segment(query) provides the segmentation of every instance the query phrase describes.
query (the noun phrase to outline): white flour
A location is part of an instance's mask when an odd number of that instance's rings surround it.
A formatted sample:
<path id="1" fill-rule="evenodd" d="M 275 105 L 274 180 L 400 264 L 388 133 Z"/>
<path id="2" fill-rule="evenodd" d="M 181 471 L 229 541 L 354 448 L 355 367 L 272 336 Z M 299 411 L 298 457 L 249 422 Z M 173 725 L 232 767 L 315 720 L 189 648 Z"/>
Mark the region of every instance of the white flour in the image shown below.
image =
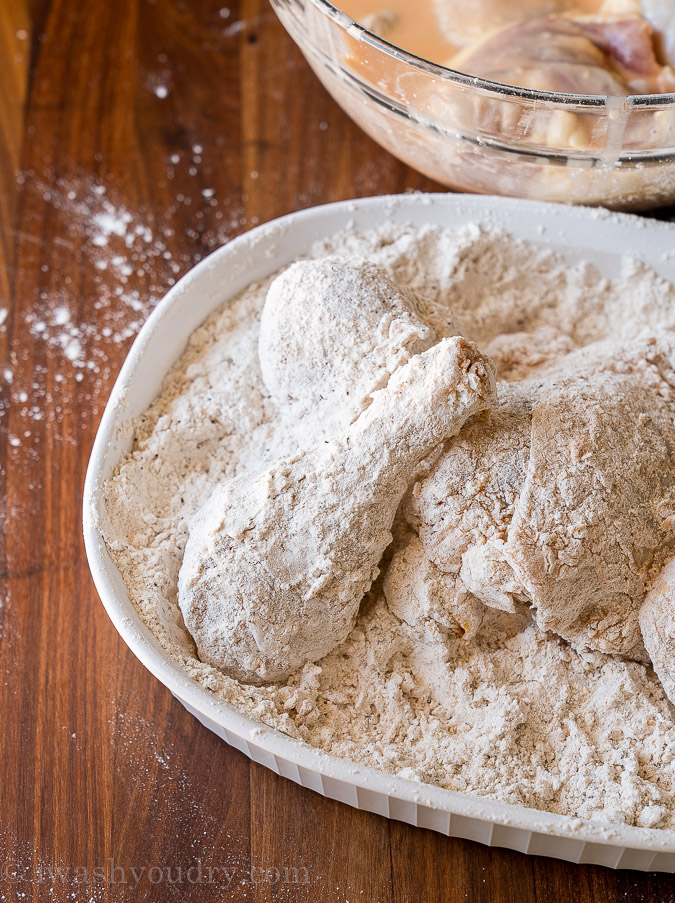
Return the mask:
<path id="1" fill-rule="evenodd" d="M 378 583 L 363 602 L 355 628 L 342 645 L 280 686 L 245 686 L 198 660 L 177 608 L 177 580 L 190 519 L 221 479 L 269 464 L 298 447 L 262 386 L 257 355 L 259 317 L 269 281 L 252 286 L 209 318 L 194 335 L 154 405 L 135 423 L 135 445 L 105 489 L 107 516 L 103 525 L 107 543 L 142 617 L 161 643 L 192 677 L 243 712 L 327 752 L 442 787 L 560 813 L 648 827 L 675 828 L 675 729 L 671 708 L 650 667 L 597 653 L 578 653 L 561 640 L 534 627 L 527 613 L 513 615 L 488 609 L 475 636 L 469 642 L 451 638 L 445 655 L 389 611 Z M 607 282 L 591 266 L 565 267 L 553 254 L 473 226 L 456 233 L 434 228 L 385 230 L 363 236 L 347 233 L 317 247 L 314 254 L 360 255 L 384 266 L 394 280 L 426 297 L 425 317 L 441 336 L 447 334 L 449 306 L 466 334 L 496 358 L 502 374 L 531 374 L 549 357 L 602 338 L 626 339 L 661 328 L 675 329 L 675 289 L 639 263 L 627 261 L 616 282 Z"/>

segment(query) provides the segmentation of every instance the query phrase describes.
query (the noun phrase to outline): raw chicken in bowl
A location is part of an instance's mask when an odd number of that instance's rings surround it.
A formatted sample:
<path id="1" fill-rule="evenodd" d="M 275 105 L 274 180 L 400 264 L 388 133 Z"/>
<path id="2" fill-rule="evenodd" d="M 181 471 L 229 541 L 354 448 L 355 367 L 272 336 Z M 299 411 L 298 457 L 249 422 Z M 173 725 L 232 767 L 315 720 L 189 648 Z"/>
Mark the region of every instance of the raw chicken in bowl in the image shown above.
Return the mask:
<path id="1" fill-rule="evenodd" d="M 577 203 L 600 204 L 620 209 L 646 209 L 675 201 L 675 77 L 667 59 L 668 39 L 658 31 L 673 19 L 673 5 L 646 1 L 643 9 L 635 0 L 580 0 L 573 6 L 564 0 L 521 0 L 513 5 L 487 0 L 468 5 L 446 0 L 428 0 L 413 7 L 398 0 L 411 21 L 407 30 L 399 8 L 389 0 L 343 0 L 343 10 L 325 0 L 271 0 L 276 12 L 327 89 L 351 117 L 381 145 L 413 167 L 453 189 Z"/>

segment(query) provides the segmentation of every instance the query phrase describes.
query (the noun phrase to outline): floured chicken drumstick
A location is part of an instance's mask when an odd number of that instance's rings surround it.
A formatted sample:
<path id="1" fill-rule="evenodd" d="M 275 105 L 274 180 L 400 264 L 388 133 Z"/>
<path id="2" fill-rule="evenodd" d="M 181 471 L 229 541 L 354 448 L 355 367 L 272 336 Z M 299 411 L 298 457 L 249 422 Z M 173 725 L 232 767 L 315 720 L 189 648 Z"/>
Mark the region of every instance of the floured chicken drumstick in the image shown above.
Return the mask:
<path id="1" fill-rule="evenodd" d="M 361 601 L 378 572 L 378 564 L 390 540 L 395 513 L 420 461 L 445 439 L 456 434 L 469 417 L 491 406 L 495 393 L 494 367 L 472 344 L 461 338 L 450 338 L 414 358 L 394 372 L 385 388 L 375 393 L 370 406 L 338 440 L 327 441 L 276 464 L 259 475 L 244 474 L 218 487 L 193 521 L 179 577 L 179 605 L 202 658 L 237 678 L 252 683 L 280 680 L 332 650 L 351 630 Z"/>
<path id="2" fill-rule="evenodd" d="M 317 260 L 300 261 L 292 265 L 273 281 L 268 292 L 261 319 L 259 343 L 259 355 L 263 380 L 284 419 L 312 442 L 342 433 L 369 405 L 371 393 L 385 385 L 391 374 L 413 356 L 430 347 L 437 341 L 436 333 L 419 318 L 416 297 L 410 291 L 398 289 L 382 268 L 366 261 L 347 262 L 335 256 Z"/>
<path id="3" fill-rule="evenodd" d="M 604 351 L 602 346 L 569 355 L 559 369 L 535 381 L 500 386 L 498 407 L 488 421 L 474 421 L 445 452 L 428 477 L 414 487 L 406 515 L 417 529 L 427 555 L 438 568 L 454 575 L 486 605 L 512 611 L 518 599 L 532 603 L 539 627 L 556 632 L 575 646 L 645 660 L 638 614 L 648 589 L 672 554 L 675 532 L 675 336 L 636 341 Z"/>
<path id="4" fill-rule="evenodd" d="M 637 16 L 617 20 L 587 16 L 567 17 L 551 16 L 524 21 L 490 33 L 448 61 L 451 68 L 494 81 L 532 89 L 576 94 L 619 95 L 668 92 L 675 90 L 675 75 L 671 69 L 658 63 L 654 53 L 651 28 L 643 18 Z"/>

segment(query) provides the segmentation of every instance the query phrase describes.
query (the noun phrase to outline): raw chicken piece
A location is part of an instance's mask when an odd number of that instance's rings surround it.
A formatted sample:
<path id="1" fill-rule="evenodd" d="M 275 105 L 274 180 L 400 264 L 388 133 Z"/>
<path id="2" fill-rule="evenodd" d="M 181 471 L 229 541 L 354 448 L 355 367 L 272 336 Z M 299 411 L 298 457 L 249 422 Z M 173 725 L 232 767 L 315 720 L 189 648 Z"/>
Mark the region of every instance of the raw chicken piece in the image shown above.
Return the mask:
<path id="1" fill-rule="evenodd" d="M 320 659 L 344 639 L 351 630 L 363 596 L 377 574 L 380 560 L 391 539 L 391 529 L 398 506 L 419 464 L 440 442 L 456 433 L 468 418 L 492 404 L 495 388 L 493 364 L 463 338 L 446 339 L 396 370 L 385 388 L 375 393 L 371 405 L 338 440 L 327 441 L 278 463 L 259 475 L 244 474 L 218 487 L 192 523 L 179 578 L 179 604 L 202 659 L 247 682 L 267 682 L 284 679 L 307 663 Z"/>
<path id="2" fill-rule="evenodd" d="M 537 380 L 499 387 L 499 405 L 488 422 L 474 421 L 444 453 L 429 476 L 414 487 L 407 516 L 419 532 L 426 553 L 440 569 L 459 576 L 464 586 L 488 606 L 514 611 L 518 599 L 532 602 L 540 628 L 556 632 L 577 647 L 645 659 L 637 614 L 650 584 L 668 558 L 675 539 L 675 336 L 635 341 L 607 351 L 602 345 L 572 354 Z"/>
<path id="3" fill-rule="evenodd" d="M 458 47 L 465 47 L 482 38 L 486 33 L 534 18 L 542 17 L 573 10 L 588 9 L 595 12 L 596 3 L 570 0 L 518 0 L 511 2 L 500 0 L 433 0 L 434 8 L 439 26 L 448 42 Z"/>
<path id="4" fill-rule="evenodd" d="M 662 61 L 675 67 L 675 5 L 672 0 L 642 0 L 641 5 L 645 16 L 655 30 L 657 51 Z"/>
<path id="5" fill-rule="evenodd" d="M 443 572 L 434 565 L 426 555 L 419 537 L 413 531 L 407 530 L 400 538 L 383 580 L 383 591 L 390 610 L 400 619 L 418 631 L 422 640 L 428 643 L 442 643 L 447 634 L 460 635 L 467 641 L 475 635 L 482 621 L 484 606 L 453 576 Z"/>
<path id="6" fill-rule="evenodd" d="M 398 13 L 393 10 L 383 10 L 371 13 L 365 16 L 361 20 L 361 24 L 366 28 L 380 37 L 386 37 L 397 24 L 399 17 Z"/>
<path id="7" fill-rule="evenodd" d="M 621 96 L 630 94 L 659 93 L 675 90 L 675 75 L 670 68 L 659 65 L 654 54 L 651 28 L 643 18 L 611 19 L 587 16 L 571 18 L 551 16 L 525 21 L 491 32 L 449 60 L 448 65 L 455 69 L 490 80 L 532 89 L 565 93 Z"/>
<path id="8" fill-rule="evenodd" d="M 621 15 L 625 14 L 629 11 L 636 15 L 643 14 L 654 30 L 654 41 L 658 57 L 661 61 L 670 65 L 675 65 L 675 0 L 606 0 L 603 9 L 610 13 Z"/>
<path id="9" fill-rule="evenodd" d="M 272 282 L 260 320 L 259 355 L 264 383 L 289 426 L 299 433 L 303 446 L 342 433 L 369 405 L 371 393 L 385 385 L 391 374 L 413 356 L 427 349 L 437 341 L 436 333 L 419 318 L 416 298 L 410 291 L 399 289 L 382 268 L 364 260 L 352 262 L 335 257 L 295 262 Z"/>

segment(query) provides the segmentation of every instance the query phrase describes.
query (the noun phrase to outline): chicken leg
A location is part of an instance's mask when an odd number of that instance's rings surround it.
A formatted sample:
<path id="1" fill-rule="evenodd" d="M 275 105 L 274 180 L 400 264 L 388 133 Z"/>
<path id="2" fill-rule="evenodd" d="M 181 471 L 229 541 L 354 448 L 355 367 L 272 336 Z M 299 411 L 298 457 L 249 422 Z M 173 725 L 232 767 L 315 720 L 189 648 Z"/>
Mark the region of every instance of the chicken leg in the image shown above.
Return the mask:
<path id="1" fill-rule="evenodd" d="M 391 538 L 393 519 L 418 465 L 438 444 L 457 433 L 469 417 L 491 406 L 495 394 L 494 366 L 472 343 L 457 337 L 446 339 L 396 370 L 385 388 L 374 393 L 372 403 L 340 439 L 326 442 L 279 462 L 259 475 L 244 474 L 218 487 L 192 523 L 179 578 L 179 604 L 202 659 L 245 682 L 258 683 L 282 680 L 309 662 L 319 660 L 345 638 L 353 626 L 361 600 L 377 574 L 379 561 Z"/>
<path id="2" fill-rule="evenodd" d="M 418 315 L 416 295 L 395 285 L 382 268 L 367 261 L 329 257 L 322 259 L 296 262 L 277 277 L 270 286 L 261 318 L 259 342 L 259 355 L 263 380 L 283 418 L 297 436 L 302 448 L 308 447 L 321 439 L 339 435 L 369 406 L 371 393 L 384 386 L 395 369 L 437 341 L 437 334 Z"/>

